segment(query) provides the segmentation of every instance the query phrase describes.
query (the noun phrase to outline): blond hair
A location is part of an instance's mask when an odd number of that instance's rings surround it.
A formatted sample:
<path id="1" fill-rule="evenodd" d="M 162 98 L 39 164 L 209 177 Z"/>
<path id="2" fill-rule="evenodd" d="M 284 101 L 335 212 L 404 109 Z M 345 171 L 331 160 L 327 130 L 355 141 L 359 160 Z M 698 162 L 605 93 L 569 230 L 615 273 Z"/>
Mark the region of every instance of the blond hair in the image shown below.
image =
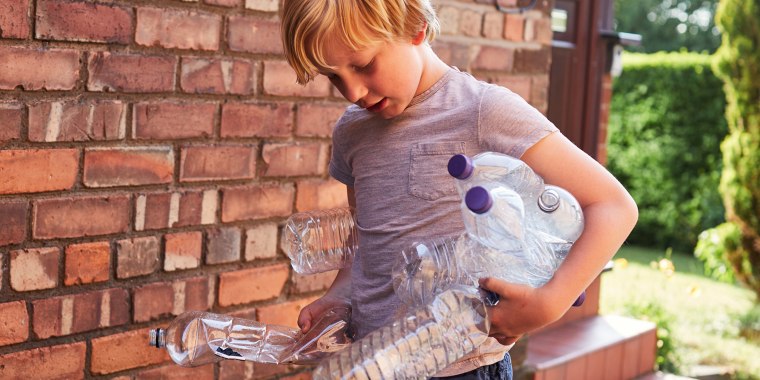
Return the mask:
<path id="1" fill-rule="evenodd" d="M 326 41 L 337 38 L 352 50 L 359 50 L 380 42 L 401 41 L 411 39 L 426 26 L 426 41 L 432 41 L 438 32 L 439 25 L 430 0 L 284 0 L 282 16 L 282 41 L 287 60 L 296 73 L 298 83 L 305 84 L 314 78 L 322 70 L 330 68 L 325 59 Z"/>

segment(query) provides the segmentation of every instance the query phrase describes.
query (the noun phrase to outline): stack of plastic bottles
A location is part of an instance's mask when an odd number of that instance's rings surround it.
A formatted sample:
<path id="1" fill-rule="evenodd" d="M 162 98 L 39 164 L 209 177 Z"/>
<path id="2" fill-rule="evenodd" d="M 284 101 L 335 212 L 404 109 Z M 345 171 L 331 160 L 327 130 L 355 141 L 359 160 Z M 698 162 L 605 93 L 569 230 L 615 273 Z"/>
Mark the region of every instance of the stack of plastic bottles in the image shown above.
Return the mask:
<path id="1" fill-rule="evenodd" d="M 407 315 L 349 345 L 345 332 L 349 318 L 346 310 L 327 315 L 306 335 L 287 327 L 262 325 L 252 321 L 241 321 L 209 313 L 181 316 L 165 333 L 159 329 L 152 332 L 151 343 L 156 346 L 166 346 L 175 362 L 182 365 L 199 365 L 222 358 L 248 360 L 265 363 L 320 363 L 313 373 L 314 379 L 413 379 L 429 377 L 451 364 L 485 341 L 490 327 L 485 306 L 499 301 L 478 288 L 478 278 L 494 277 L 515 283 L 538 287 L 546 283 L 558 268 L 583 229 L 583 214 L 577 201 L 566 190 L 546 184 L 522 161 L 502 154 L 487 152 L 471 157 L 456 155 L 449 161 L 448 171 L 457 181 L 457 190 L 462 200 L 461 211 L 466 231 L 459 236 L 431 238 L 428 242 L 417 243 L 400 253 L 393 270 L 394 289 L 401 300 L 410 307 Z M 288 220 L 283 231 L 282 241 L 294 269 L 297 273 L 315 273 L 344 268 L 351 263 L 356 252 L 356 223 L 349 208 L 293 214 Z"/>

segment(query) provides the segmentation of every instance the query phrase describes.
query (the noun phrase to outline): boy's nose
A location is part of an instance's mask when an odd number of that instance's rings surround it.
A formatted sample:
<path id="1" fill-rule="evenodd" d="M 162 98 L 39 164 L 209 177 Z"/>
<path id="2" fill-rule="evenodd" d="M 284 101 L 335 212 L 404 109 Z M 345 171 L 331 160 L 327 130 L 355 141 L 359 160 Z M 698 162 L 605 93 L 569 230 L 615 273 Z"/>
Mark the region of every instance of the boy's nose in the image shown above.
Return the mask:
<path id="1" fill-rule="evenodd" d="M 346 99 L 352 103 L 362 106 L 360 103 L 362 99 L 366 96 L 368 92 L 367 88 L 364 84 L 359 81 L 353 81 L 345 83 L 344 88 L 343 94 Z"/>

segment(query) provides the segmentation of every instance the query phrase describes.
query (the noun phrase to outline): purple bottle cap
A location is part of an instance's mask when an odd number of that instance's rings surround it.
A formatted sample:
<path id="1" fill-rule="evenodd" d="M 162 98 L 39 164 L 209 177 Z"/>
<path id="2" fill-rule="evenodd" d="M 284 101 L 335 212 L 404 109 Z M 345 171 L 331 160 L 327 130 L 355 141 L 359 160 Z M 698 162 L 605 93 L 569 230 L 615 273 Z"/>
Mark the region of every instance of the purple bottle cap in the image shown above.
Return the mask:
<path id="1" fill-rule="evenodd" d="M 474 166 L 471 159 L 467 156 L 463 154 L 456 154 L 450 158 L 447 168 L 450 175 L 456 178 L 461 179 L 466 179 L 471 176 Z"/>
<path id="2" fill-rule="evenodd" d="M 573 307 L 577 307 L 582 306 L 586 298 L 586 291 L 583 291 L 581 294 L 572 305 Z"/>
<path id="3" fill-rule="evenodd" d="M 490 195 L 488 191 L 484 188 L 480 186 L 475 186 L 467 191 L 465 198 L 465 203 L 470 210 L 478 214 L 482 214 L 488 211 L 492 206 L 492 200 Z"/>

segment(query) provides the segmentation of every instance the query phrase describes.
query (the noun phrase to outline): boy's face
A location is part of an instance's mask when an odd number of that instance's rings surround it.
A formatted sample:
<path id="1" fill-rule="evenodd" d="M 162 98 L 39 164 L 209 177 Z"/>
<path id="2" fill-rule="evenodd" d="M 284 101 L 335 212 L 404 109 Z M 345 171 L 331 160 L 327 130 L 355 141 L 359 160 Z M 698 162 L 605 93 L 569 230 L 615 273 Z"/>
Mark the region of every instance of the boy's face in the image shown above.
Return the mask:
<path id="1" fill-rule="evenodd" d="M 335 38 L 325 49 L 325 61 L 334 69 L 323 72 L 347 100 L 384 118 L 389 119 L 399 115 L 406 109 L 414 96 L 424 91 L 420 86 L 425 62 L 422 43 L 408 42 L 389 42 L 354 51 Z"/>

